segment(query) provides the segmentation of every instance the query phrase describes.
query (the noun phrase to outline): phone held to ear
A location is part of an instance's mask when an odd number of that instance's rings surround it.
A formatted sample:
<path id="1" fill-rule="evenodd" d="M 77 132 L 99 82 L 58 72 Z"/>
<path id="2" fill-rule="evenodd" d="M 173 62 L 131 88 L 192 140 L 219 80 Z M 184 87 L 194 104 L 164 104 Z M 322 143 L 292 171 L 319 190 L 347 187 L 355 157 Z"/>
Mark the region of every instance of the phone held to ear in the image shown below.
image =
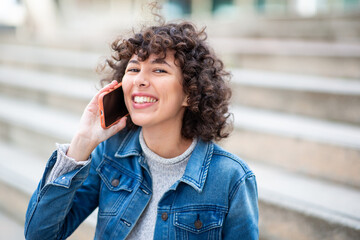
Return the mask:
<path id="1" fill-rule="evenodd" d="M 103 93 L 99 96 L 98 102 L 100 110 L 100 116 L 101 124 L 102 128 L 106 129 L 109 128 L 120 121 L 121 118 L 128 115 L 128 111 L 125 104 L 124 98 L 124 94 L 122 88 L 122 83 L 120 82 L 119 84 L 115 86 L 115 88 Z"/>

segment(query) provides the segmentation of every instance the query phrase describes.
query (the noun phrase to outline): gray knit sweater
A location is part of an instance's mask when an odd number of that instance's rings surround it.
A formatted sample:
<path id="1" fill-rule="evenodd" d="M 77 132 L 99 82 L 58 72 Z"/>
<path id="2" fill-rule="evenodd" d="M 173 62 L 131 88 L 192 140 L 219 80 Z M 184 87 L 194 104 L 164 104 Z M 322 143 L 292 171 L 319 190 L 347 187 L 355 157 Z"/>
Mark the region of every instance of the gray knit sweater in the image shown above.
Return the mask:
<path id="1" fill-rule="evenodd" d="M 141 131 L 140 138 L 140 142 L 145 158 L 150 170 L 152 178 L 152 182 L 153 194 L 148 205 L 141 216 L 138 222 L 134 227 L 127 239 L 132 240 L 148 240 L 149 236 L 153 236 L 156 222 L 157 208 L 159 202 L 166 191 L 177 181 L 181 178 L 184 173 L 187 163 L 196 145 L 197 141 L 194 139 L 189 148 L 182 154 L 174 158 L 164 158 L 151 151 L 147 146 Z"/>

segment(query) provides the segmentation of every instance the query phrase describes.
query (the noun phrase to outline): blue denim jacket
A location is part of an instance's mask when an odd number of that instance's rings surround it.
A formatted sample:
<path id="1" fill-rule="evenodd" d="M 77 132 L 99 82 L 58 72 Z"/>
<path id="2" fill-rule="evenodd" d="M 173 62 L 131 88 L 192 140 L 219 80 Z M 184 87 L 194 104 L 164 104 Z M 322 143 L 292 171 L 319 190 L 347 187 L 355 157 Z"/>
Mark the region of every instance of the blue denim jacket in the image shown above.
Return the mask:
<path id="1" fill-rule="evenodd" d="M 26 215 L 25 231 L 26 239 L 66 239 L 95 208 L 99 207 L 95 239 L 125 239 L 136 223 L 152 195 L 152 182 L 150 173 L 143 156 L 139 141 L 139 130 L 135 131 L 123 130 L 97 147 L 92 154 L 92 159 L 91 163 L 61 176 L 52 182 L 45 185 L 45 178 L 55 163 L 57 155 L 55 151 L 50 158 L 41 182 L 31 198 Z M 189 240 L 202 239 L 258 239 L 258 209 L 256 180 L 254 174 L 243 161 L 211 142 L 206 142 L 199 140 L 190 158 L 184 174 L 163 196 L 158 205 L 156 224 L 154 234 L 154 239 L 185 239 Z"/>

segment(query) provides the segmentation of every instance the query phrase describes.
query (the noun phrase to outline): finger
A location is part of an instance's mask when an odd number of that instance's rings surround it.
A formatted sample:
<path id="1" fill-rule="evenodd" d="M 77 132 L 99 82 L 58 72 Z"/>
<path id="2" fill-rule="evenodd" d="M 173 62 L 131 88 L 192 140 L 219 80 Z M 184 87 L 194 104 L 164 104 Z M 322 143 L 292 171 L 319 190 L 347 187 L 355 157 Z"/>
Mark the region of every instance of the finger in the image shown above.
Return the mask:
<path id="1" fill-rule="evenodd" d="M 101 94 L 110 90 L 114 88 L 118 83 L 116 80 L 113 80 L 112 82 L 108 84 L 104 87 L 98 91 L 91 101 L 92 102 L 93 102 L 97 103 L 98 99 Z"/>
<path id="2" fill-rule="evenodd" d="M 114 86 L 118 85 L 118 82 L 116 80 L 114 80 L 111 82 L 102 89 L 100 91 L 102 92 L 110 90 L 114 88 L 116 87 Z"/>
<path id="3" fill-rule="evenodd" d="M 100 94 L 104 92 L 108 91 L 114 88 L 118 83 L 116 80 L 113 80 L 113 81 L 106 85 L 101 89 L 99 90 L 98 94 Z"/>
<path id="4" fill-rule="evenodd" d="M 115 133 L 123 129 L 126 125 L 127 117 L 125 116 L 126 117 L 122 117 L 119 122 L 114 125 L 108 129 L 112 129 L 110 130 L 115 132 Z"/>

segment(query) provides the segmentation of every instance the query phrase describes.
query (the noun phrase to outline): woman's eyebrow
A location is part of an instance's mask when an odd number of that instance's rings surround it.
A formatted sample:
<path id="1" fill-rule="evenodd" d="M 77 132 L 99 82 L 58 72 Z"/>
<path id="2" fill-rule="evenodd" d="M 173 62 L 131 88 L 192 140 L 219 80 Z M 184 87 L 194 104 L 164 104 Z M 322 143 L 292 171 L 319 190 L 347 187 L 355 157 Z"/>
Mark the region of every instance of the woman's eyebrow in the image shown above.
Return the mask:
<path id="1" fill-rule="evenodd" d="M 139 61 L 132 59 L 134 60 L 131 60 L 127 63 L 130 64 L 128 63 L 140 64 Z"/>
<path id="2" fill-rule="evenodd" d="M 158 59 L 154 59 L 152 62 L 151 60 L 151 64 L 165 64 L 169 66 L 170 67 L 172 66 L 163 59 L 159 58 Z M 133 59 L 129 61 L 128 64 L 132 63 L 134 64 L 138 64 L 139 66 L 140 62 L 137 60 Z"/>
<path id="3" fill-rule="evenodd" d="M 150 63 L 155 64 L 165 64 L 169 66 L 170 67 L 171 67 L 170 64 L 167 63 L 164 59 L 160 58 L 154 60 Z"/>

